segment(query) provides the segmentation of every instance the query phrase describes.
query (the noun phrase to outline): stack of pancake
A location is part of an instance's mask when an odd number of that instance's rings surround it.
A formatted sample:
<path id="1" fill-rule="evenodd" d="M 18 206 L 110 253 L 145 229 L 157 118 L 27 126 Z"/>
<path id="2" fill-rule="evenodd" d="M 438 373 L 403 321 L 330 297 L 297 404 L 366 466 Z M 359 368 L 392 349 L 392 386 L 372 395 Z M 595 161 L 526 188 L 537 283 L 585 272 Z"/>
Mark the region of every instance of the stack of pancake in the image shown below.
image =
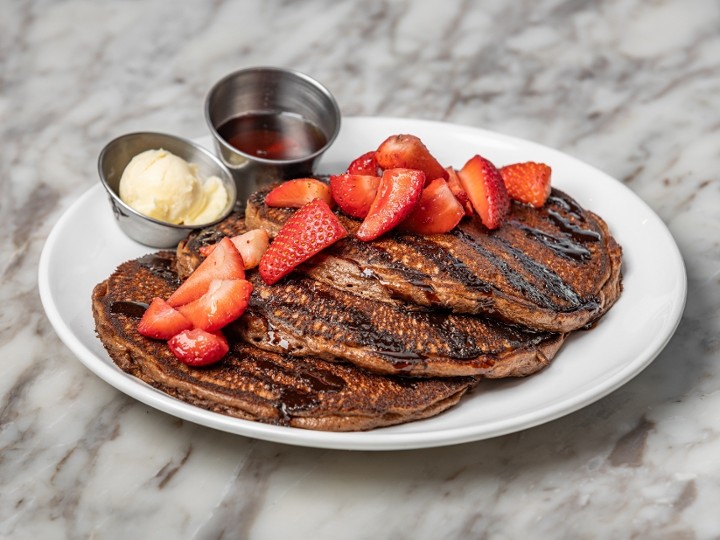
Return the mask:
<path id="1" fill-rule="evenodd" d="M 245 419 L 304 428 L 339 431 L 364 430 L 431 417 L 453 406 L 482 378 L 524 377 L 546 367 L 570 332 L 591 326 L 613 305 L 621 292 L 621 251 L 603 220 L 557 189 L 540 210 L 514 202 L 505 224 L 492 232 L 468 218 L 449 234 L 421 235 L 392 232 L 374 242 L 362 242 L 353 237 L 360 221 L 338 214 L 350 235 L 304 264 L 275 285 L 267 286 L 255 270 L 247 273 L 255 288 L 244 316 L 224 330 L 231 344 L 230 352 L 220 363 L 204 368 L 191 368 L 177 361 L 164 343 L 142 337 L 135 328 L 144 308 L 155 296 L 166 298 L 202 259 L 200 248 L 251 229 L 264 228 L 273 236 L 293 213 L 293 209 L 271 208 L 263 204 L 267 189 L 251 196 L 244 211 L 239 211 L 214 227 L 195 231 L 174 252 L 162 252 L 124 263 L 93 291 L 93 308 L 98 334 L 113 360 L 124 370 L 179 399 L 207 409 Z"/>

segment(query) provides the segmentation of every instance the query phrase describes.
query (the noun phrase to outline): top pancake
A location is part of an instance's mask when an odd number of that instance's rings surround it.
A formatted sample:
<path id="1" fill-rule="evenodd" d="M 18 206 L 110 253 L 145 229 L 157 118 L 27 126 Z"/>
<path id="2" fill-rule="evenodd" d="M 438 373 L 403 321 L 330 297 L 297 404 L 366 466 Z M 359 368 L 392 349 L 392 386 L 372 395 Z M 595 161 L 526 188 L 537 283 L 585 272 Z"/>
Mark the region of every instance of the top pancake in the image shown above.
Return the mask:
<path id="1" fill-rule="evenodd" d="M 567 194 L 554 189 L 545 205 L 539 209 L 513 202 L 507 221 L 498 229 L 490 231 L 473 219 L 466 218 L 452 233 L 433 235 L 406 234 L 394 231 L 372 242 L 362 242 L 353 236 L 360 222 L 337 212 L 351 236 L 330 247 L 299 270 L 316 280 L 353 289 L 355 293 L 386 302 L 401 301 L 416 309 L 441 308 L 460 313 L 484 314 L 539 330 L 566 332 L 586 326 L 604 314 L 618 298 L 621 290 L 621 249 L 600 217 L 584 209 Z M 290 209 L 268 207 L 264 204 L 265 190 L 253 194 L 247 202 L 245 224 L 248 229 L 264 228 L 273 236 L 295 211 Z"/>

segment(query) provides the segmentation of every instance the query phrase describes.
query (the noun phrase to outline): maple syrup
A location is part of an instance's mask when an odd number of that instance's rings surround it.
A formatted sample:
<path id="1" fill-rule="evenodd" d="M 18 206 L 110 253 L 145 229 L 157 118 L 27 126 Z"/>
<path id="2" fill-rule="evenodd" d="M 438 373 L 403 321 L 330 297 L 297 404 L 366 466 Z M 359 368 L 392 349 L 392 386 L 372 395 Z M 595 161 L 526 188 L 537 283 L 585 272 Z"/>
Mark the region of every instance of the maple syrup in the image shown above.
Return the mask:
<path id="1" fill-rule="evenodd" d="M 299 116 L 287 114 L 261 113 L 251 113 L 232 118 L 219 126 L 217 130 L 221 137 L 234 147 L 244 153 L 261 158 L 272 160 L 291 160 L 304 158 L 316 152 L 326 145 L 327 139 L 323 132 L 316 126 Z"/>

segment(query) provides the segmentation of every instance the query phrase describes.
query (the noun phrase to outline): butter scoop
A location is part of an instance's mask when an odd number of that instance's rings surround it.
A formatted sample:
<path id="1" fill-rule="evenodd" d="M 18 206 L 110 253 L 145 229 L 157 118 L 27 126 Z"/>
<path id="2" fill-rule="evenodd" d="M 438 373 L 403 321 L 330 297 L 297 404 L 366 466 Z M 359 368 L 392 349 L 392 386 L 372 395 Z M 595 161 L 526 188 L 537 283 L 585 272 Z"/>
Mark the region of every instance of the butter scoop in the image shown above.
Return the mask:
<path id="1" fill-rule="evenodd" d="M 119 185 L 119 196 L 128 206 L 145 215 L 164 222 L 179 225 L 200 225 L 213 221 L 218 218 L 225 208 L 228 200 L 228 193 L 222 181 L 216 175 L 203 180 L 199 175 L 197 166 L 164 149 L 147 150 L 135 155 L 124 169 Z"/>

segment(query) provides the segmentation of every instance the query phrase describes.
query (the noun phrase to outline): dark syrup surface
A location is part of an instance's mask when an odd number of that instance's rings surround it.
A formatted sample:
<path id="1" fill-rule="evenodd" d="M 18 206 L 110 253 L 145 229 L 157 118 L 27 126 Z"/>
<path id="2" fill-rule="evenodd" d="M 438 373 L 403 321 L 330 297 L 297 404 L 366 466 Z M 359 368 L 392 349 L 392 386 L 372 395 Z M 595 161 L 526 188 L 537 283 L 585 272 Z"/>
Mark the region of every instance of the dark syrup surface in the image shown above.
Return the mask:
<path id="1" fill-rule="evenodd" d="M 327 142 L 327 138 L 319 128 L 301 117 L 287 114 L 254 113 L 240 116 L 228 120 L 218 128 L 218 132 L 230 145 L 247 154 L 266 159 L 277 160 L 290 160 L 303 158 L 312 154 L 323 147 Z"/>

